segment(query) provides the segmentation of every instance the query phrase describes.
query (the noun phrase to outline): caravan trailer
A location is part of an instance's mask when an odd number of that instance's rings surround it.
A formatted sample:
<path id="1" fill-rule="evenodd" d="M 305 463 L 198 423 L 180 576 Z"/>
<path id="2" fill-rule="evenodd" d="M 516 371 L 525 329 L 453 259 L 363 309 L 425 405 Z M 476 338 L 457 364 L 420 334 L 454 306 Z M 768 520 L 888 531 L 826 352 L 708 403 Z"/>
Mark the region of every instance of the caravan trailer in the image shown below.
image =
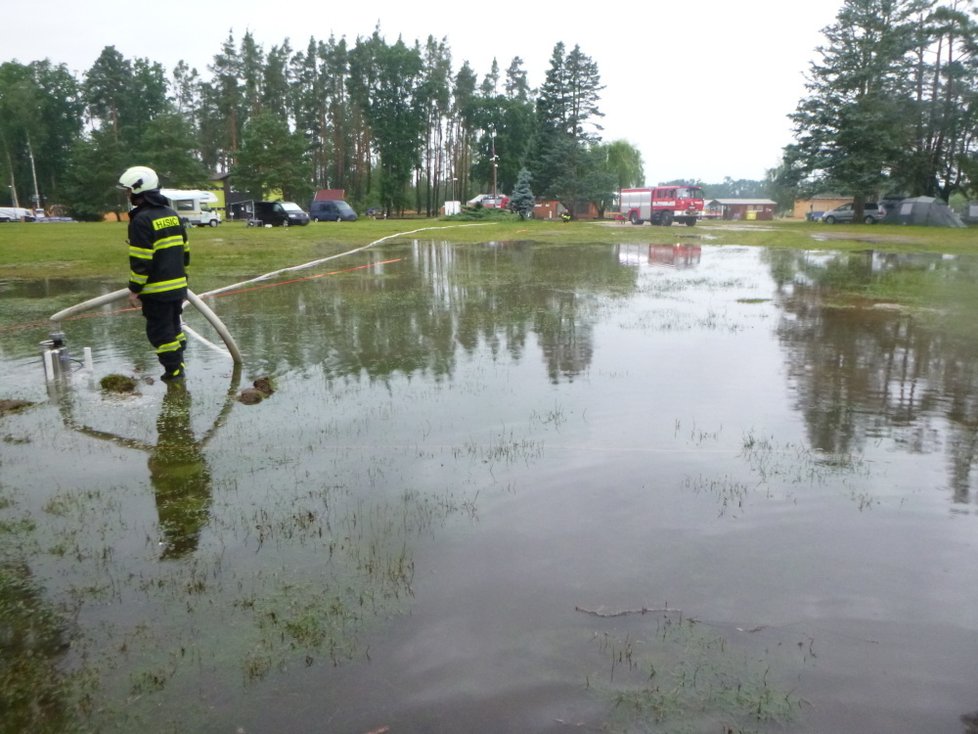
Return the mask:
<path id="1" fill-rule="evenodd" d="M 184 221 L 188 225 L 217 227 L 221 220 L 220 212 L 210 206 L 218 201 L 217 196 L 211 191 L 164 189 L 160 190 L 161 194 L 167 199 L 170 205 Z"/>

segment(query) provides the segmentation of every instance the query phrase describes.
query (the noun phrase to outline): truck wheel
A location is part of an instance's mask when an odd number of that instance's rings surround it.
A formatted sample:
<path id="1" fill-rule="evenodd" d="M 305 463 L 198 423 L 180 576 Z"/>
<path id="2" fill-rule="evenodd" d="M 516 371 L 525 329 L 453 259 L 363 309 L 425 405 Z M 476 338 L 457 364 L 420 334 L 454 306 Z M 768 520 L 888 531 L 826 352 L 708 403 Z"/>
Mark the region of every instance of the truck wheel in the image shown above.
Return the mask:
<path id="1" fill-rule="evenodd" d="M 865 224 L 874 224 L 876 223 L 876 219 L 871 215 L 866 215 L 863 220 Z"/>
<path id="2" fill-rule="evenodd" d="M 219 222 L 215 219 L 211 219 L 208 223 L 210 227 L 217 227 Z"/>
<path id="3" fill-rule="evenodd" d="M 629 220 L 632 225 L 642 225 L 642 220 L 638 217 L 637 213 L 633 211 L 629 216 Z"/>
<path id="4" fill-rule="evenodd" d="M 685 221 L 686 226 L 690 227 L 695 226 L 696 222 L 696 218 L 694 217 L 687 217 Z"/>
<path id="5" fill-rule="evenodd" d="M 667 211 L 662 214 L 660 221 L 661 226 L 668 227 L 672 225 L 673 221 L 673 216 L 672 212 Z"/>

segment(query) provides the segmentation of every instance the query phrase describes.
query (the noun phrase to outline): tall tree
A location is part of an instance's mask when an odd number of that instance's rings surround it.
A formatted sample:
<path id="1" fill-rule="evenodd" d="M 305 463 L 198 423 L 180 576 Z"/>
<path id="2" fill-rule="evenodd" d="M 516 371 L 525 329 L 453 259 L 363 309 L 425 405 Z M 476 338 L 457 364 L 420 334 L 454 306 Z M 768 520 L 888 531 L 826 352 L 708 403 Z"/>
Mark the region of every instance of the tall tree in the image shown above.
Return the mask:
<path id="1" fill-rule="evenodd" d="M 614 186 L 602 169 L 593 172 L 590 167 L 597 161 L 593 146 L 600 141 L 599 132 L 601 128 L 596 119 L 603 116 L 598 107 L 600 92 L 603 88 L 596 63 L 576 46 L 565 56 L 563 43 L 556 43 L 551 58 L 551 63 L 536 101 L 535 149 L 531 161 L 531 170 L 538 194 L 560 199 L 568 209 L 575 211 L 585 198 L 597 204 Z"/>
<path id="2" fill-rule="evenodd" d="M 305 158 L 306 146 L 302 135 L 291 132 L 286 122 L 273 112 L 263 111 L 251 117 L 245 127 L 241 147 L 233 174 L 241 189 L 248 191 L 259 198 L 278 190 L 285 199 L 305 200 L 311 194 L 310 177 L 310 168 Z"/>
<path id="3" fill-rule="evenodd" d="M 471 192 L 468 174 L 472 159 L 472 150 L 478 106 L 476 91 L 477 77 L 468 62 L 464 61 L 454 79 L 454 92 L 447 145 L 451 166 L 453 185 L 453 195 L 462 200 L 467 200 Z"/>
<path id="4" fill-rule="evenodd" d="M 529 86 L 527 79 L 527 74 L 523 66 L 524 62 L 521 57 L 515 56 L 512 60 L 510 65 L 507 69 L 505 83 L 505 93 L 507 98 L 525 102 L 529 100 L 532 91 Z"/>
<path id="5" fill-rule="evenodd" d="M 969 165 L 975 158 L 976 137 L 978 133 L 978 68 L 977 47 L 974 41 L 978 31 L 973 15 L 974 7 L 972 0 L 951 0 L 950 4 L 936 8 L 926 16 L 921 12 L 916 26 L 915 45 L 912 54 L 914 65 L 911 80 L 912 108 L 915 114 L 908 132 L 907 153 L 895 162 L 893 177 L 898 185 L 912 195 L 935 195 L 947 199 L 967 182 Z"/>
<path id="6" fill-rule="evenodd" d="M 118 140 L 121 135 L 121 130 L 126 114 L 133 77 L 132 66 L 113 45 L 103 49 L 98 58 L 86 73 L 83 88 L 83 94 L 91 118 L 108 130 Z"/>
<path id="7" fill-rule="evenodd" d="M 422 162 L 416 180 L 416 210 L 425 212 L 430 216 L 438 210 L 439 202 L 448 197 L 442 195 L 442 187 L 447 188 L 445 180 L 448 167 L 445 154 L 445 136 L 451 101 L 451 55 L 445 38 L 438 41 L 429 35 L 424 48 L 422 79 L 419 89 L 419 100 L 424 110 L 424 120 L 425 136 Z"/>
<path id="8" fill-rule="evenodd" d="M 211 84 L 202 87 L 202 105 L 200 125 L 202 140 L 202 153 L 204 161 L 213 169 L 227 171 L 233 166 L 241 141 L 241 128 L 246 117 L 245 98 L 242 85 L 242 64 L 233 35 L 229 33 L 228 37 L 223 43 L 221 52 L 216 55 L 208 68 L 213 76 Z"/>
<path id="9" fill-rule="evenodd" d="M 80 99 L 78 83 L 63 64 L 56 66 L 46 59 L 25 65 L 14 62 L 0 63 L 0 189 L 25 206 L 35 195 L 40 199 L 36 206 L 43 206 L 47 203 L 60 203 L 63 194 L 61 186 L 72 147 L 80 135 L 83 106 Z"/>
<path id="10" fill-rule="evenodd" d="M 498 66 L 495 61 L 486 80 L 480 86 L 480 94 L 477 101 L 477 121 L 482 133 L 478 145 L 478 156 L 472 168 L 473 180 L 484 185 L 484 190 L 509 191 L 515 186 L 519 172 L 526 164 L 534 130 L 534 109 L 520 58 L 516 56 L 508 69 L 503 93 L 498 90 Z"/>
<path id="11" fill-rule="evenodd" d="M 373 137 L 373 143 L 380 160 L 380 200 L 388 215 L 395 211 L 403 211 L 407 202 L 407 188 L 411 180 L 411 174 L 419 161 L 425 111 L 420 103 L 421 70 L 423 65 L 419 47 L 408 48 L 400 38 L 392 45 L 388 45 L 376 29 L 369 40 L 358 39 L 355 47 L 351 53 L 351 76 L 354 80 L 357 100 L 363 106 Z"/>
<path id="12" fill-rule="evenodd" d="M 176 112 L 170 112 L 158 116 L 149 122 L 141 138 L 137 158 L 156 170 L 163 185 L 173 187 L 205 187 L 208 183 L 208 171 L 196 154 L 196 138 L 193 128 L 185 118 Z"/>
<path id="13" fill-rule="evenodd" d="M 805 172 L 828 185 L 852 193 L 856 201 L 856 221 L 861 221 L 862 206 L 866 198 L 879 193 L 894 163 L 903 153 L 910 112 L 906 93 L 909 67 L 909 53 L 915 42 L 915 17 L 928 0 L 845 0 L 834 23 L 823 31 L 827 44 L 818 48 L 819 60 L 812 62 L 806 87 L 809 93 L 790 117 L 794 123 L 796 144 L 791 157 Z"/>
<path id="14" fill-rule="evenodd" d="M 598 147 L 604 161 L 604 167 L 612 174 L 616 188 L 620 193 L 621 188 L 635 187 L 644 185 L 645 179 L 644 168 L 641 153 L 634 145 L 624 140 L 616 140 Z"/>
<path id="15" fill-rule="evenodd" d="M 262 96 L 264 61 L 264 52 L 260 45 L 256 42 L 252 33 L 248 30 L 242 38 L 239 58 L 241 78 L 245 107 L 249 116 L 259 113 L 262 109 L 263 101 Z"/>
<path id="16" fill-rule="evenodd" d="M 172 105 L 167 96 L 167 84 L 165 70 L 162 65 L 145 58 L 137 58 L 132 61 L 132 83 L 127 96 L 126 115 L 123 121 L 127 139 L 133 144 L 137 144 L 153 119 L 160 115 L 166 114 L 172 111 Z"/>
<path id="17" fill-rule="evenodd" d="M 170 86 L 172 102 L 177 112 L 185 117 L 192 126 L 196 129 L 196 116 L 200 103 L 200 90 L 201 78 L 196 68 L 189 67 L 184 60 L 180 60 L 172 73 L 172 82 Z"/>
<path id="18" fill-rule="evenodd" d="M 267 54 L 262 76 L 262 109 L 270 111 L 286 120 L 293 116 L 293 111 L 291 103 L 291 75 L 290 62 L 293 51 L 287 39 L 280 45 L 273 46 Z"/>
<path id="19" fill-rule="evenodd" d="M 111 127 L 93 130 L 86 138 L 80 139 L 74 145 L 65 178 L 65 194 L 69 212 L 73 217 L 87 221 L 99 221 L 105 212 L 115 212 L 117 220 L 128 207 L 125 198 L 116 187 L 119 174 L 133 163 L 131 150 L 116 137 Z"/>
<path id="20" fill-rule="evenodd" d="M 362 109 L 349 97 L 347 85 L 350 77 L 347 41 L 341 37 L 338 41 L 331 37 L 328 43 L 321 47 L 320 55 L 328 103 L 325 112 L 326 128 L 329 134 L 329 161 L 322 183 L 330 187 L 351 190 L 355 202 L 362 203 L 372 164 L 369 146 L 369 135 L 361 135 Z"/>

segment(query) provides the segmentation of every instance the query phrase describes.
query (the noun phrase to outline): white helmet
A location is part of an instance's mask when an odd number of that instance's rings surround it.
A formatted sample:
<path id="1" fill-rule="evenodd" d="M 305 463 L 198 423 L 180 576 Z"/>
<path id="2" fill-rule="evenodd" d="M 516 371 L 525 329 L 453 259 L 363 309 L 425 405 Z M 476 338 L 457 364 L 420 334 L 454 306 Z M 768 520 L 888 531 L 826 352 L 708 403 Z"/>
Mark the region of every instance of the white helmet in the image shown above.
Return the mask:
<path id="1" fill-rule="evenodd" d="M 122 173 L 117 184 L 118 188 L 127 190 L 132 194 L 140 194 L 150 190 L 159 188 L 159 180 L 157 174 L 153 169 L 143 166 L 133 166 Z"/>

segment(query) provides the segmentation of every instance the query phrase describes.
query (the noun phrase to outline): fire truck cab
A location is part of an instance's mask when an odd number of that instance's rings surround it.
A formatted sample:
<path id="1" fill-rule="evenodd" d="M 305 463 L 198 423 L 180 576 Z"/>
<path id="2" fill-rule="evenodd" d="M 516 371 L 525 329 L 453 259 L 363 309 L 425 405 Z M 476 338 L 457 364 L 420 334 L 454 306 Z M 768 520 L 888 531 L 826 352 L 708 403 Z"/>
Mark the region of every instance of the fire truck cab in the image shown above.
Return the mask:
<path id="1" fill-rule="evenodd" d="M 669 185 L 647 188 L 622 189 L 620 195 L 619 212 L 635 226 L 648 221 L 653 225 L 670 226 L 675 221 L 694 227 L 696 220 L 703 217 L 704 205 L 703 192 L 700 186 Z"/>

